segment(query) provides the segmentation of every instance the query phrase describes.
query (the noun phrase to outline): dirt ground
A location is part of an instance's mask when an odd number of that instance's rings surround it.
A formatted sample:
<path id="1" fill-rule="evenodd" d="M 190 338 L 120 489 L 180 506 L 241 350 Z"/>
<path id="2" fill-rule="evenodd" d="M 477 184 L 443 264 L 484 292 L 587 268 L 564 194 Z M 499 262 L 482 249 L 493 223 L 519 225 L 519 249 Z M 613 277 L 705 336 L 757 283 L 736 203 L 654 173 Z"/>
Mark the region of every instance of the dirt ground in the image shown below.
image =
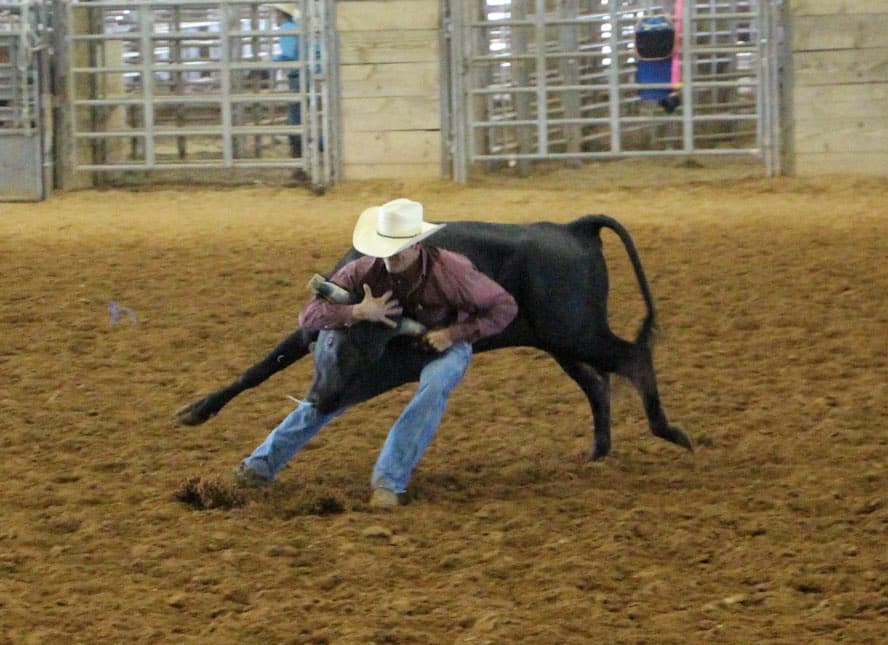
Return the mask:
<path id="1" fill-rule="evenodd" d="M 534 177 L 480 176 L 467 188 L 444 182 L 347 182 L 320 198 L 303 189 L 257 186 L 224 189 L 164 187 L 138 192 L 111 190 L 58 194 L 42 204 L 0 204 L 0 643 L 695 643 L 885 643 L 888 628 L 888 181 L 849 177 L 766 179 L 746 164 L 705 162 L 700 166 L 619 162 L 572 169 L 549 167 Z M 176 498 L 191 478 L 225 493 L 230 470 L 286 415 L 310 382 L 308 359 L 236 399 L 208 424 L 191 429 L 174 424 L 178 407 L 232 380 L 294 327 L 311 273 L 327 270 L 345 249 L 360 210 L 401 195 L 419 199 L 433 220 L 567 221 L 585 213 L 609 213 L 624 222 L 635 237 L 657 302 L 662 330 L 656 360 L 665 410 L 697 444 L 693 454 L 650 436 L 640 403 L 628 384 L 614 388 L 614 453 L 598 464 L 582 458 L 591 443 L 591 414 L 583 395 L 548 356 L 525 348 L 477 355 L 411 485 L 412 504 L 390 513 L 371 513 L 367 506 L 369 474 L 389 426 L 412 393 L 405 387 L 361 406 L 328 426 L 267 490 L 247 493 L 238 507 L 200 510 Z M 607 236 L 613 328 L 629 336 L 643 307 L 617 238 Z"/>

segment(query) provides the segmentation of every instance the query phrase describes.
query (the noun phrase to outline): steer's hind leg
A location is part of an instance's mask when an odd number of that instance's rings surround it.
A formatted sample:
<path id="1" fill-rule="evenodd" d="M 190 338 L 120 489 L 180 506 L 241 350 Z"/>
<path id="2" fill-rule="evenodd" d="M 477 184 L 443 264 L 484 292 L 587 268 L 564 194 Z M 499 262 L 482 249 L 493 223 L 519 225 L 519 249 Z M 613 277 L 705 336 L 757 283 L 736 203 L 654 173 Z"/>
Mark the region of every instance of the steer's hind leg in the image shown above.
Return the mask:
<path id="1" fill-rule="evenodd" d="M 682 429 L 669 423 L 659 396 L 655 371 L 650 347 L 642 344 L 631 344 L 624 341 L 618 341 L 625 345 L 625 355 L 632 358 L 618 365 L 618 372 L 629 379 L 638 391 L 642 399 L 651 432 L 656 436 L 692 451 L 693 447 L 691 441 Z"/>
<path id="2" fill-rule="evenodd" d="M 586 395 L 591 407 L 593 417 L 594 437 L 593 446 L 589 453 L 590 459 L 595 460 L 603 458 L 609 453 L 611 446 L 611 431 L 610 386 L 608 374 L 600 372 L 587 363 L 576 359 L 560 356 L 555 356 L 556 360 L 564 370 L 580 387 Z"/>

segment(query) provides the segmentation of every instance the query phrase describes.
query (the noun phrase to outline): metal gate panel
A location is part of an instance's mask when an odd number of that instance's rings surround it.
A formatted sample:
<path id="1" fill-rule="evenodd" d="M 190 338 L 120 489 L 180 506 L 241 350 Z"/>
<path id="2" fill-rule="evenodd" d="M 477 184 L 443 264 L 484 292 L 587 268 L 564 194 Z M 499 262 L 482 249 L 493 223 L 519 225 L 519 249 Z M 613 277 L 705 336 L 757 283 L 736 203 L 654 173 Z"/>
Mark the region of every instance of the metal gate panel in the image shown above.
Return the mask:
<path id="1" fill-rule="evenodd" d="M 67 4 L 69 97 L 72 163 L 73 170 L 92 173 L 229 169 L 284 169 L 307 172 L 314 187 L 325 187 L 335 179 L 329 65 L 335 51 L 330 0 L 300 0 L 296 29 L 276 29 L 273 9 L 259 0 L 128 0 L 73 0 Z M 281 37 L 299 37 L 299 56 L 297 61 L 276 60 Z M 300 107 L 301 124 L 288 123 L 291 106 Z M 292 142 L 301 141 L 301 151 Z"/>
<path id="2" fill-rule="evenodd" d="M 449 40 L 450 122 L 445 130 L 450 136 L 454 179 L 465 182 L 469 165 L 477 162 L 519 164 L 523 170 L 534 160 L 611 158 L 635 156 L 750 155 L 763 159 L 769 175 L 779 170 L 777 90 L 777 21 L 781 0 L 685 0 L 674 23 L 679 27 L 681 83 L 638 83 L 634 32 L 642 16 L 671 15 L 675 2 L 650 0 L 451 0 L 444 5 L 446 34 Z M 674 89 L 679 106 L 673 113 L 640 96 L 641 90 Z"/>
<path id="3" fill-rule="evenodd" d="M 52 143 L 49 110 L 45 109 L 44 96 L 48 94 L 49 31 L 45 3 L 36 1 L 13 2 L 0 0 L 0 200 L 30 201 L 44 199 L 52 184 L 52 165 L 50 152 Z"/>

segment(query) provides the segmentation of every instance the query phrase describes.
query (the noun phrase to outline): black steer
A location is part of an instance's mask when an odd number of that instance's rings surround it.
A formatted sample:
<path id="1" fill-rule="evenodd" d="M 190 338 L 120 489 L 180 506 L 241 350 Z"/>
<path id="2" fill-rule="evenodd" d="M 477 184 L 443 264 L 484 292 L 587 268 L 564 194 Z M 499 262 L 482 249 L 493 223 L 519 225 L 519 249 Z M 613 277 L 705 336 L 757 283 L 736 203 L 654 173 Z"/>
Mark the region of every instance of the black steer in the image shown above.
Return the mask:
<path id="1" fill-rule="evenodd" d="M 689 449 L 693 449 L 685 432 L 669 423 L 659 398 L 651 351 L 655 322 L 653 301 L 635 245 L 626 229 L 613 218 L 600 215 L 584 217 L 567 224 L 543 223 L 520 225 L 473 222 L 452 222 L 428 239 L 427 243 L 467 255 L 477 268 L 511 292 L 519 307 L 517 317 L 501 334 L 475 342 L 474 352 L 517 346 L 530 346 L 548 352 L 585 393 L 591 406 L 594 422 L 594 444 L 589 457 L 597 460 L 610 451 L 610 373 L 625 376 L 640 392 L 652 434 Z M 308 331 L 299 327 L 266 356 L 229 385 L 186 406 L 178 412 L 178 421 L 189 426 L 206 422 L 239 393 L 257 385 L 313 350 L 316 374 L 305 398 L 324 412 L 364 401 L 402 384 L 418 380 L 420 371 L 431 355 L 405 337 L 423 332 L 404 320 L 396 331 L 373 323 L 361 323 L 344 330 Z M 600 237 L 601 228 L 611 228 L 621 239 L 634 269 L 647 311 L 633 343 L 618 337 L 609 329 L 607 311 L 608 275 Z M 361 298 L 321 279 L 313 285 L 324 298 L 349 303 Z M 339 261 L 334 270 L 361 255 L 353 249 Z"/>

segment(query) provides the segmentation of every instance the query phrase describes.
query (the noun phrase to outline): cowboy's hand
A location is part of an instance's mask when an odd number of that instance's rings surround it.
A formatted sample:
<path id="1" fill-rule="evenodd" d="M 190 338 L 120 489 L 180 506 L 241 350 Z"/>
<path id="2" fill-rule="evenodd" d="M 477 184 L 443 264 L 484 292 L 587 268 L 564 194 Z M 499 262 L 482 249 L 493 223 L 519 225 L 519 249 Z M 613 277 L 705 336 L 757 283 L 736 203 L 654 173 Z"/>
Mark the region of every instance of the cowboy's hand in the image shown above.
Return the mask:
<path id="1" fill-rule="evenodd" d="M 453 345 L 453 341 L 450 335 L 449 330 L 445 328 L 431 331 L 425 334 L 423 339 L 426 344 L 438 352 L 443 352 Z"/>
<path id="2" fill-rule="evenodd" d="M 363 320 L 382 323 L 392 328 L 397 327 L 397 322 L 391 319 L 390 316 L 397 316 L 402 313 L 402 309 L 397 300 L 392 297 L 392 292 L 388 291 L 378 298 L 374 297 L 370 288 L 367 284 L 363 284 L 364 298 L 360 303 L 354 305 L 352 315 L 355 320 Z"/>

